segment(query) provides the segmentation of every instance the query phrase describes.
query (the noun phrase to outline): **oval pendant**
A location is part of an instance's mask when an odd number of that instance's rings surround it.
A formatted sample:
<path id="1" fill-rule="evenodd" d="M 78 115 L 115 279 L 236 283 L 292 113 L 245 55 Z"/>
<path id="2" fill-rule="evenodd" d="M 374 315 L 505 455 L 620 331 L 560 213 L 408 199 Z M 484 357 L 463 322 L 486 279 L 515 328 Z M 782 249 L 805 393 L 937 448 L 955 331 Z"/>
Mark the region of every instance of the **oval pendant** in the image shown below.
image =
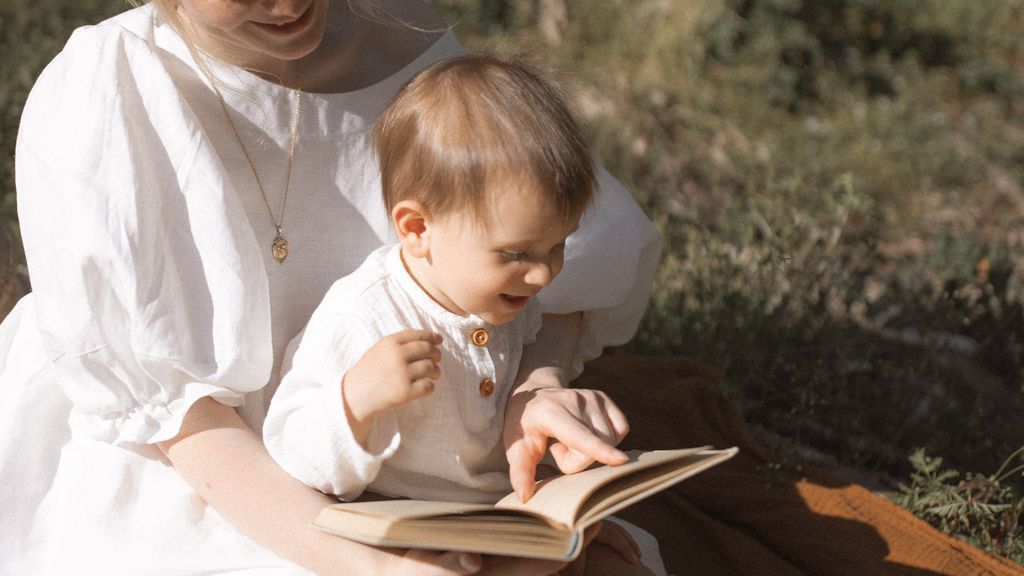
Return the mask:
<path id="1" fill-rule="evenodd" d="M 288 248 L 288 242 L 279 231 L 272 244 L 272 256 L 279 264 L 283 264 L 289 253 Z"/>

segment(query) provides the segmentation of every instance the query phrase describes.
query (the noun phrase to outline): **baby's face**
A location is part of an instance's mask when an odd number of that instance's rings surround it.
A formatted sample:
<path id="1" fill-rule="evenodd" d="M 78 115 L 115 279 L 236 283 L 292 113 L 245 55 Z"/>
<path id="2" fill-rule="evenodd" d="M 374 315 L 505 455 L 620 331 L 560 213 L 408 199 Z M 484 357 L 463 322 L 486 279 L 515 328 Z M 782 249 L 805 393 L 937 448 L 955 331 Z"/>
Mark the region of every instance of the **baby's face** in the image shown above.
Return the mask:
<path id="1" fill-rule="evenodd" d="M 488 217 L 481 221 L 468 210 L 452 212 L 434 220 L 430 243 L 431 273 L 429 292 L 440 303 L 452 312 L 462 315 L 474 314 L 493 324 L 501 324 L 513 320 L 532 297 L 553 280 L 562 269 L 566 239 L 578 226 L 579 218 L 573 218 L 568 221 L 557 213 L 551 201 L 533 187 L 503 180 L 497 182 L 487 195 L 491 204 Z"/>

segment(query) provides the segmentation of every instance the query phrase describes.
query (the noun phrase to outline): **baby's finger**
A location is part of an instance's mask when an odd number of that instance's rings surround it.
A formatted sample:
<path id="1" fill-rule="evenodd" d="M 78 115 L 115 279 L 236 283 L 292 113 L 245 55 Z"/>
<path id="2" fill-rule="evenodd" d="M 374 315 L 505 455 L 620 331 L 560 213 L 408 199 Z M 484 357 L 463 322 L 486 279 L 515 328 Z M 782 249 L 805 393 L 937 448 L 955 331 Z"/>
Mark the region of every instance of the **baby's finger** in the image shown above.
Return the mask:
<path id="1" fill-rule="evenodd" d="M 433 381 L 429 379 L 419 379 L 411 382 L 409 389 L 409 400 L 415 400 L 432 394 L 435 388 L 435 385 Z"/>
<path id="2" fill-rule="evenodd" d="M 509 464 L 510 480 L 512 486 L 520 501 L 525 502 L 532 496 L 536 488 L 536 472 L 537 466 L 544 457 L 546 437 L 540 438 L 533 438 L 521 437 L 512 443 L 506 450 L 506 458 Z"/>
<path id="3" fill-rule="evenodd" d="M 629 425 L 625 415 L 609 397 L 603 393 L 594 391 L 584 390 L 581 393 L 586 400 L 584 407 L 583 414 L 577 417 L 605 442 L 614 446 L 618 444 L 628 433 Z"/>
<path id="4" fill-rule="evenodd" d="M 422 359 L 428 359 L 434 362 L 441 362 L 441 352 L 439 347 L 431 342 L 424 340 L 414 340 L 402 344 L 400 348 L 402 357 L 405 362 L 410 363 Z"/>
<path id="5" fill-rule="evenodd" d="M 560 442 L 554 442 L 549 448 L 556 465 L 560 471 L 566 474 L 572 474 L 586 469 L 596 461 L 587 455 L 572 449 Z"/>
<path id="6" fill-rule="evenodd" d="M 606 411 L 599 408 L 585 415 L 584 425 L 589 426 L 590 430 L 603 441 L 613 446 L 618 444 L 620 439 L 614 425 Z"/>
<path id="7" fill-rule="evenodd" d="M 630 427 L 627 418 L 620 408 L 609 398 L 605 394 L 600 394 L 600 404 L 610 426 L 611 430 L 614 434 L 610 437 L 613 439 L 612 443 L 616 445 L 628 434 Z"/>
<path id="8" fill-rule="evenodd" d="M 408 375 L 410 380 L 426 379 L 437 380 L 440 378 L 440 368 L 437 363 L 430 359 L 422 359 L 411 362 L 408 367 Z"/>
<path id="9" fill-rule="evenodd" d="M 433 331 L 414 329 L 408 329 L 393 334 L 393 336 L 399 344 L 406 344 L 421 341 L 430 343 L 434 345 L 439 345 L 443 340 L 441 336 Z"/>
<path id="10" fill-rule="evenodd" d="M 556 439 L 567 448 L 605 464 L 614 465 L 622 464 L 628 460 L 627 455 L 595 434 L 590 428 L 575 418 L 562 418 L 558 420 L 548 423 L 546 436 Z"/>

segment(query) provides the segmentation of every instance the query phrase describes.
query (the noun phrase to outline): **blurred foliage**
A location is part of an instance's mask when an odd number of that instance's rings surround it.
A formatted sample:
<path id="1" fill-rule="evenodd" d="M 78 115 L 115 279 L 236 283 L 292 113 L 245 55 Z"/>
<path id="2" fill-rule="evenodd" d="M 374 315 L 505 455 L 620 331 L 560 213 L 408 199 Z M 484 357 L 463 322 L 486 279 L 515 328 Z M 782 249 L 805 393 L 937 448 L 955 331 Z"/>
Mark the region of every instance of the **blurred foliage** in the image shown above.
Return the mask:
<path id="1" fill-rule="evenodd" d="M 686 354 L 725 369 L 731 394 L 763 441 L 815 463 L 875 472 L 888 488 L 912 471 L 906 456 L 920 445 L 961 470 L 992 470 L 1024 442 L 1024 168 L 1024 0 L 468 0 L 435 0 L 469 49 L 527 54 L 562 83 L 586 125 L 599 157 L 632 191 L 665 236 L 665 253 L 648 315 L 631 348 L 649 354 Z M 32 81 L 75 25 L 124 9 L 124 0 L 6 0 L 0 7 L 2 147 L 10 159 L 21 103 Z M 10 162 L 2 162 L 0 177 L 8 217 L 14 202 Z"/>
<path id="2" fill-rule="evenodd" d="M 633 192 L 663 232 L 666 248 L 651 306 L 633 351 L 692 355 L 725 369 L 731 393 L 764 440 L 785 439 L 806 449 L 793 451 L 821 464 L 878 471 L 878 481 L 891 487 L 911 470 L 905 457 L 919 445 L 963 469 L 990 470 L 1024 441 L 1024 237 L 1024 0 L 919 0 L 629 0 L 448 0 L 441 2 L 470 49 L 534 55 L 570 92 L 603 161 Z"/>

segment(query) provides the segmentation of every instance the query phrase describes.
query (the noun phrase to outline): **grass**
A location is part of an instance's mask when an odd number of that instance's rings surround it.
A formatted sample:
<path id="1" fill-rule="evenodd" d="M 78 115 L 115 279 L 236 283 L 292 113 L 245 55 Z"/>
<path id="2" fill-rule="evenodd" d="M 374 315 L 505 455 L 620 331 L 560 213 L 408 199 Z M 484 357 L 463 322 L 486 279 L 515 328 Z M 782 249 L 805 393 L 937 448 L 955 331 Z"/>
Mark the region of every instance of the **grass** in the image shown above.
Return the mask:
<path id="1" fill-rule="evenodd" d="M 1024 2 L 842 0 L 828 3 L 770 0 L 472 2 L 453 0 L 445 3 L 471 49 L 532 53 L 557 75 L 574 98 L 605 164 L 630 187 L 665 235 L 667 252 L 657 279 L 651 308 L 631 348 L 640 353 L 689 355 L 723 368 L 729 389 L 759 439 L 789 458 L 821 465 L 880 490 L 895 490 L 916 470 L 909 458 L 920 447 L 956 468 L 989 475 L 1024 442 L 1020 416 L 1024 411 L 1024 140 L 1024 34 Z M 1023 482 L 1019 471 L 1003 481 L 1019 501 Z"/>
<path id="2" fill-rule="evenodd" d="M 469 49 L 527 53 L 560 80 L 574 102 L 602 161 L 628 186 L 664 234 L 666 251 L 643 327 L 631 346 L 636 353 L 690 355 L 722 368 L 728 377 L 727 389 L 760 439 L 787 458 L 822 465 L 879 490 L 898 490 L 924 464 L 918 448 L 971 477 L 990 478 L 1024 441 L 1024 119 L 1024 0 L 842 0 L 806 3 L 799 0 L 437 0 Z M 31 82 L 74 27 L 125 8 L 123 0 L 11 0 L 0 5 L 0 73 L 0 144 L 9 159 L 22 102 Z M 0 163 L 4 214 L 13 222 L 12 162 Z M 999 482 L 1019 501 L 1024 483 L 1019 470 Z"/>

